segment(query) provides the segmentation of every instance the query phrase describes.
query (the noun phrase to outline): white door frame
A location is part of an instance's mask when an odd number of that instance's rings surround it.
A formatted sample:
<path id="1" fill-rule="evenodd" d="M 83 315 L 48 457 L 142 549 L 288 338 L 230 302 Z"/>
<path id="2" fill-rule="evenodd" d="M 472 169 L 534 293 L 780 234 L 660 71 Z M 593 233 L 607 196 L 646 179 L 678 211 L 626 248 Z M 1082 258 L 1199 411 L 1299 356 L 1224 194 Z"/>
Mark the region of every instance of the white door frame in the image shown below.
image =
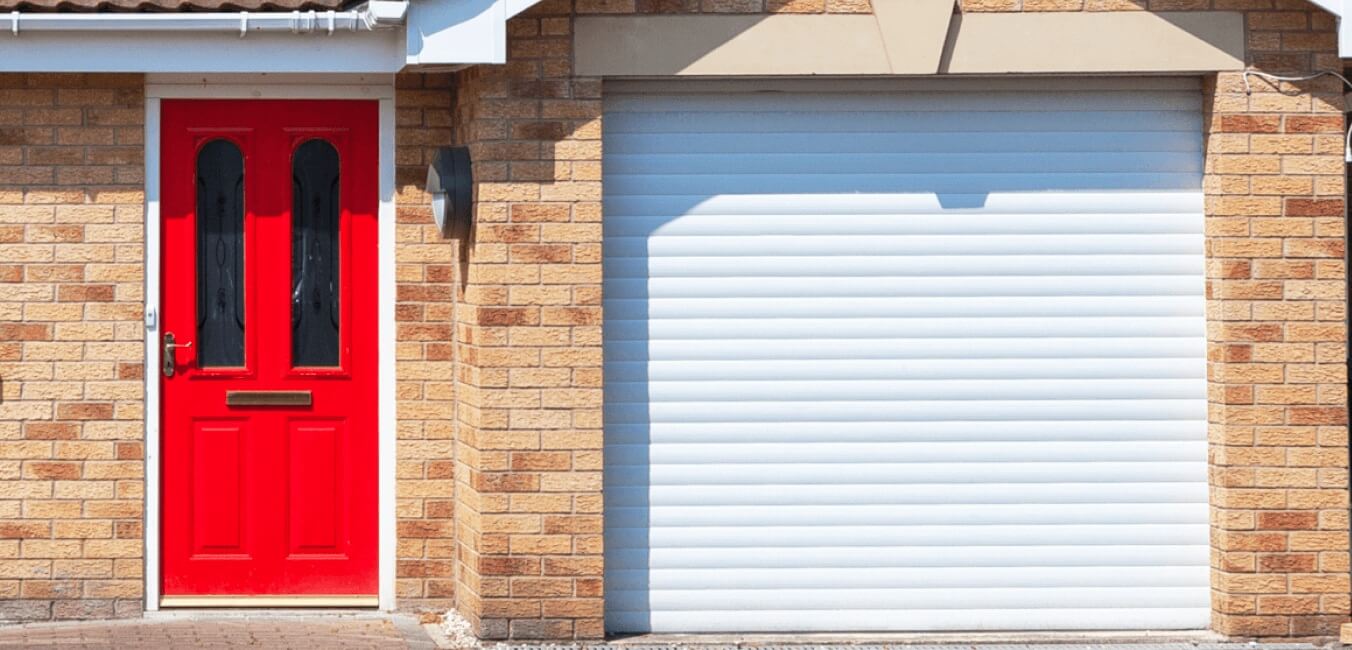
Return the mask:
<path id="1" fill-rule="evenodd" d="M 378 432 L 378 608 L 387 612 L 395 607 L 395 469 L 396 447 L 395 390 L 395 126 L 394 85 L 393 75 L 345 75 L 151 74 L 146 78 L 144 155 L 145 165 L 145 434 L 144 591 L 146 611 L 157 611 L 161 605 L 160 536 L 161 521 L 159 336 L 160 272 L 160 172 L 161 100 L 181 98 L 218 99 L 365 99 L 379 101 L 378 315 Z"/>

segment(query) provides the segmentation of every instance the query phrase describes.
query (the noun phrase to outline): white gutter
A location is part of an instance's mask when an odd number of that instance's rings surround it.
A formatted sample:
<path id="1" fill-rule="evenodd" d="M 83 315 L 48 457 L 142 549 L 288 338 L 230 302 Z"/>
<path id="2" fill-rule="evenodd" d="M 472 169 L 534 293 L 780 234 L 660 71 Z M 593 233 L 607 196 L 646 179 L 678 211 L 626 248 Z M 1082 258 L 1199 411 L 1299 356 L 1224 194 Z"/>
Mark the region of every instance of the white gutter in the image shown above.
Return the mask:
<path id="1" fill-rule="evenodd" d="M 188 13 L 28 13 L 15 11 L 7 14 L 0 13 L 0 38 L 6 33 L 17 37 L 26 32 L 156 32 L 163 31 L 186 32 L 237 32 L 241 38 L 252 32 L 331 33 L 338 31 L 367 31 L 403 25 L 409 8 L 407 0 L 371 0 L 357 9 L 342 11 L 247 12 Z"/>

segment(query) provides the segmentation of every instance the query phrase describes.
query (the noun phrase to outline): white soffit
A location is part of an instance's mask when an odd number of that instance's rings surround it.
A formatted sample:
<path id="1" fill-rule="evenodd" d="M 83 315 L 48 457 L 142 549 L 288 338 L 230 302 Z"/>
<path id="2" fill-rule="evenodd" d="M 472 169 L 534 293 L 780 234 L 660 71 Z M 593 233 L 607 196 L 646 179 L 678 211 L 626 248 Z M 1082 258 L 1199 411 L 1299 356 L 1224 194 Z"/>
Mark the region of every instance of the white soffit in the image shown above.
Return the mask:
<path id="1" fill-rule="evenodd" d="M 406 65 L 450 65 L 506 62 L 505 23 L 508 17 L 506 4 L 511 0 L 423 0 L 411 3 L 407 33 L 405 59 Z"/>

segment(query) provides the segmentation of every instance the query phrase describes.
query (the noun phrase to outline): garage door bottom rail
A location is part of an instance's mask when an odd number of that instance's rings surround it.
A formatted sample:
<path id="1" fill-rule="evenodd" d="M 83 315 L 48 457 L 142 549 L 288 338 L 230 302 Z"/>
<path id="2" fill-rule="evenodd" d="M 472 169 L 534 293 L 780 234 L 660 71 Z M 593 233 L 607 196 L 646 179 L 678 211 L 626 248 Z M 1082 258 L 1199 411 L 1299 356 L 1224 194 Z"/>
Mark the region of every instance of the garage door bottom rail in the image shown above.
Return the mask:
<path id="1" fill-rule="evenodd" d="M 1032 643 L 985 641 L 973 643 L 910 643 L 903 641 L 876 642 L 872 641 L 822 643 L 808 640 L 801 641 L 781 638 L 763 641 L 748 639 L 726 642 L 684 636 L 679 640 L 658 642 L 620 638 L 603 643 L 570 645 L 548 644 L 550 650 L 684 650 L 693 648 L 699 650 L 729 650 L 789 648 L 796 650 L 1076 650 L 1320 650 L 1329 646 L 1307 643 L 1253 643 L 1231 642 L 1198 643 L 1185 641 L 1169 642 L 1149 642 L 1111 641 L 1086 643 L 1066 642 Z M 540 644 L 497 644 L 497 648 L 525 648 L 546 647 Z"/>

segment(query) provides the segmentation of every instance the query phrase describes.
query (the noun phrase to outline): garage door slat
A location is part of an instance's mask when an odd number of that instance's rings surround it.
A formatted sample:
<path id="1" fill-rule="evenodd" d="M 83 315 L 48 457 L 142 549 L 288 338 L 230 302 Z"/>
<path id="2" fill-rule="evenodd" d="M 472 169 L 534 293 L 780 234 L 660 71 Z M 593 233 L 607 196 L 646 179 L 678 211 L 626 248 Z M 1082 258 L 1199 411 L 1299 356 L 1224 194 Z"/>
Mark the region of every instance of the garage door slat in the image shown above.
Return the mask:
<path id="1" fill-rule="evenodd" d="M 1039 504 L 1192 503 L 1206 503 L 1208 495 L 1204 487 L 1186 486 L 1173 483 L 1067 483 L 1029 484 L 902 484 L 890 483 L 822 486 L 766 485 L 742 485 L 733 490 L 721 485 L 671 486 L 612 486 L 607 489 L 606 507 L 701 506 L 726 505 L 800 505 L 929 504 L 940 503 L 956 505 Z"/>
<path id="2" fill-rule="evenodd" d="M 1195 586 L 1208 583 L 1208 572 L 1202 567 L 1161 566 L 1157 567 L 1092 565 L 1069 567 L 1028 566 L 1024 567 L 852 568 L 694 569 L 606 570 L 605 578 L 610 588 L 624 591 L 637 589 L 674 590 L 699 589 L 711 586 L 728 589 L 806 589 L 885 588 L 902 585 L 918 589 L 951 588 L 1015 588 L 1035 581 L 1051 587 L 1112 587 L 1116 586 L 1159 587 Z"/>
<path id="3" fill-rule="evenodd" d="M 990 568 L 1121 567 L 1160 567 L 1167 571 L 1180 567 L 1202 567 L 1209 553 L 1209 545 L 1095 545 L 1061 546 L 1050 546 L 864 547 L 834 546 L 789 548 L 773 547 L 723 548 L 712 554 L 708 548 L 693 546 L 676 549 L 617 549 L 607 554 L 607 571 L 710 570 L 733 571 L 755 569 L 793 570 L 805 568 L 822 569 L 915 569 L 919 568 L 958 569 L 967 572 Z"/>
<path id="4" fill-rule="evenodd" d="M 1056 441 L 1121 440 L 1145 442 L 1155 440 L 1207 440 L 1206 420 L 1095 419 L 1050 421 L 1046 420 L 955 421 L 934 419 L 913 422 L 883 421 L 824 422 L 803 418 L 790 422 L 720 422 L 711 427 L 709 421 L 675 422 L 608 423 L 606 427 L 607 444 L 723 442 L 745 443 L 770 442 L 781 444 L 823 442 L 862 442 Z"/>
<path id="5" fill-rule="evenodd" d="M 837 632 L 841 630 L 900 631 L 929 630 L 994 631 L 1011 630 L 1110 630 L 1133 629 L 1186 629 L 1198 627 L 1197 620 L 1210 619 L 1210 605 L 1185 607 L 1117 607 L 1097 609 L 1073 608 L 1028 608 L 1027 604 L 997 609 L 936 610 L 919 608 L 838 610 L 817 608 L 800 610 L 757 610 L 753 613 L 739 610 L 693 610 L 669 611 L 643 606 L 649 602 L 641 591 L 607 595 L 607 599 L 620 598 L 641 604 L 637 610 L 607 611 L 606 628 L 614 630 L 658 629 L 663 630 L 699 630 L 712 633 L 736 633 L 747 629 L 747 620 L 753 617 L 763 629 L 805 632 Z"/>

